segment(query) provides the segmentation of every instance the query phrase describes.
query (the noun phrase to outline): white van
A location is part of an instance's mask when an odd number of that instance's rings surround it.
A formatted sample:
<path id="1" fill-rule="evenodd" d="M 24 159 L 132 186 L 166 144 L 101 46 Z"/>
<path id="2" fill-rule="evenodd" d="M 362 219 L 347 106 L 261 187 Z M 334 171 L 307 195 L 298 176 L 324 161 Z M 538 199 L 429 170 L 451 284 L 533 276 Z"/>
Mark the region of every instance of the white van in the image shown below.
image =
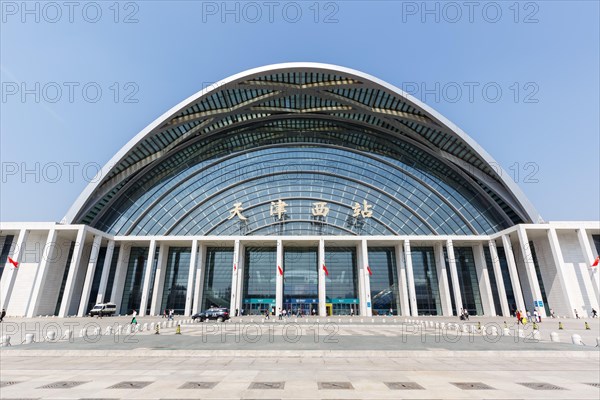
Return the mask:
<path id="1" fill-rule="evenodd" d="M 114 315 L 116 312 L 116 305 L 113 303 L 99 303 L 101 304 L 96 304 L 91 310 L 89 314 L 91 316 L 107 316 Z"/>

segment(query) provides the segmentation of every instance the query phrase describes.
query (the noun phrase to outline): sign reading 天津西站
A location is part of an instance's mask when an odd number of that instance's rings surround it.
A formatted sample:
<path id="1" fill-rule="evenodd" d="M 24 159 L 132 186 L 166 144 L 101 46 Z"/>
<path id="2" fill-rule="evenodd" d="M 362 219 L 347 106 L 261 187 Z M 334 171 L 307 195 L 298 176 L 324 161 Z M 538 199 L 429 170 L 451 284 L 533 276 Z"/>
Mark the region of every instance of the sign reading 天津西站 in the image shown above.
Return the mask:
<path id="1" fill-rule="evenodd" d="M 367 200 L 363 200 L 362 204 L 355 202 L 351 207 L 352 211 L 351 216 L 356 219 L 361 218 L 365 219 L 373 217 L 373 205 L 368 203 Z M 277 220 L 285 220 L 288 210 L 288 203 L 280 199 L 277 200 L 270 203 L 269 214 L 270 216 L 274 216 Z M 327 202 L 321 202 L 314 202 L 310 212 L 313 217 L 326 218 L 330 211 L 330 209 Z M 233 204 L 233 208 L 229 210 L 228 221 L 236 217 L 242 221 L 246 221 L 249 219 L 242 213 L 244 209 L 241 202 L 237 202 Z"/>

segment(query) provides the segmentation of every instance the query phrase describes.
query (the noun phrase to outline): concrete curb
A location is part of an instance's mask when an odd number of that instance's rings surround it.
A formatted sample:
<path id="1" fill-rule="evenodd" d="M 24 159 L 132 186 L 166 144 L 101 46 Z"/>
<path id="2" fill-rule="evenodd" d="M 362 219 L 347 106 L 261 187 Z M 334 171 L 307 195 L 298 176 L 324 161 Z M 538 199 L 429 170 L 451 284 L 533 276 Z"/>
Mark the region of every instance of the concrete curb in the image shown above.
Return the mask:
<path id="1" fill-rule="evenodd" d="M 264 350 L 216 350 L 212 351 L 200 350 L 154 350 L 142 348 L 128 350 L 0 350 L 0 357 L 187 357 L 196 357 L 200 358 L 215 357 L 241 357 L 264 358 L 320 358 L 324 357 L 335 358 L 480 358 L 490 359 L 495 357 L 507 359 L 514 358 L 571 358 L 600 360 L 600 351 L 595 350 L 585 351 L 555 351 L 551 350 L 529 351 L 455 351 L 441 350 L 419 351 L 383 351 L 311 350 L 284 351 Z"/>

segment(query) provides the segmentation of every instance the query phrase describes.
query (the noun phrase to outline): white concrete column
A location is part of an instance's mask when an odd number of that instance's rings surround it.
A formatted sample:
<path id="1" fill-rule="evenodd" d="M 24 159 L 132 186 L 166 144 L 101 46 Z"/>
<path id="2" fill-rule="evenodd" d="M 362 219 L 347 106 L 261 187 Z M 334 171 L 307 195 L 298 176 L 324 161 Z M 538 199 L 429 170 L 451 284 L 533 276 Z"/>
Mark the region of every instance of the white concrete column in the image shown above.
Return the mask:
<path id="1" fill-rule="evenodd" d="M 283 305 L 283 277 L 279 271 L 279 268 L 284 271 L 283 258 L 283 247 L 282 240 L 277 240 L 277 249 L 276 247 L 277 255 L 277 260 L 274 272 L 276 275 L 276 297 L 275 312 L 277 313 Z"/>
<path id="2" fill-rule="evenodd" d="M 456 310 L 456 315 L 460 315 L 460 310 L 463 306 L 462 298 L 456 263 L 456 262 L 452 240 L 448 239 L 446 243 L 447 252 L 451 278 Z"/>
<path id="3" fill-rule="evenodd" d="M 91 291 L 92 287 L 93 279 L 95 273 L 98 256 L 101 246 L 102 236 L 98 235 L 95 235 L 93 241 L 89 261 L 87 267 L 84 283 L 83 287 L 77 316 L 81 317 L 87 314 L 87 305 Z"/>
<path id="4" fill-rule="evenodd" d="M 370 284 L 369 262 L 368 255 L 368 247 L 366 239 L 362 239 L 360 245 L 361 250 L 362 270 L 364 281 L 363 280 L 365 307 L 365 316 L 372 316 L 372 304 Z"/>
<path id="5" fill-rule="evenodd" d="M 1 280 L 0 284 L 1 292 L 1 308 L 7 309 L 19 269 L 12 264 L 7 260 Z M 13 253 L 8 256 L 18 264 L 22 262 L 22 258 L 25 248 L 29 232 L 28 230 L 22 229 L 19 233 Z"/>
<path id="6" fill-rule="evenodd" d="M 112 263 L 112 259 L 114 251 L 115 245 L 114 240 L 108 240 L 104 261 L 102 271 L 98 292 L 96 300 L 96 304 L 102 303 L 106 297 L 106 291 L 110 270 Z"/>
<path id="7" fill-rule="evenodd" d="M 162 298 L 163 300 L 164 284 L 166 275 L 166 271 L 168 255 L 169 248 L 167 244 L 161 243 L 159 247 L 159 254 L 157 262 L 157 266 L 153 288 L 151 304 L 150 315 L 160 315 L 162 311 L 161 308 Z"/>
<path id="8" fill-rule="evenodd" d="M 579 243 L 585 260 L 587 264 L 586 267 L 588 269 L 590 278 L 594 293 L 595 298 L 594 299 L 596 303 L 597 303 L 600 296 L 600 271 L 599 273 L 600 265 L 592 268 L 592 264 L 593 264 L 596 257 L 593 252 L 585 229 L 577 229 L 577 234 Z M 596 310 L 598 310 L 598 303 L 596 305 Z"/>
<path id="9" fill-rule="evenodd" d="M 156 240 L 151 240 L 150 244 L 146 263 L 145 268 L 143 286 L 141 299 L 138 313 L 140 317 L 145 316 L 147 307 L 150 287 L 150 284 L 156 248 Z"/>
<path id="10" fill-rule="evenodd" d="M 245 248 L 244 244 L 240 242 L 240 248 L 238 257 L 238 261 L 237 270 L 233 273 L 237 273 L 237 302 L 235 307 L 239 310 L 240 314 L 243 307 L 243 297 L 244 275 L 244 268 Z"/>
<path id="11" fill-rule="evenodd" d="M 36 316 L 39 308 L 39 304 L 41 297 L 42 287 L 48 275 L 48 264 L 53 260 L 56 246 L 56 231 L 53 227 L 49 232 L 36 275 L 32 292 L 29 299 L 29 303 L 26 312 L 26 316 L 30 318 Z"/>
<path id="12" fill-rule="evenodd" d="M 489 240 L 488 245 L 495 279 L 501 308 L 502 312 L 502 315 L 506 317 L 510 316 L 510 310 L 507 297 L 501 266 L 499 259 L 495 240 Z"/>
<path id="13" fill-rule="evenodd" d="M 196 271 L 198 241 L 193 239 L 192 244 L 190 262 L 188 273 L 188 279 L 186 293 L 186 300 L 185 304 L 184 315 L 191 316 L 191 312 L 193 300 L 194 279 L 195 269 Z"/>
<path id="14" fill-rule="evenodd" d="M 404 240 L 404 250 L 406 270 L 407 275 L 408 291 L 409 301 L 411 313 L 412 316 L 418 316 L 418 309 L 416 297 L 416 293 L 413 268 L 411 248 L 409 240 Z"/>
<path id="15" fill-rule="evenodd" d="M 131 250 L 131 246 L 123 242 L 120 247 L 119 256 L 116 268 L 115 275 L 110 298 L 112 303 L 114 303 L 117 307 L 118 313 L 120 313 L 122 299 L 124 290 L 124 286 L 126 278 L 130 255 Z"/>
<path id="16" fill-rule="evenodd" d="M 453 315 L 450 289 L 448 280 L 448 276 L 444 254 L 443 249 L 443 243 L 437 242 L 434 246 L 434 251 L 436 263 L 436 269 L 438 280 L 442 312 L 442 316 L 451 316 Z"/>
<path id="17" fill-rule="evenodd" d="M 537 276 L 532 252 L 529 243 L 528 236 L 523 226 L 519 225 L 517 229 L 518 238 L 520 243 L 522 255 L 525 267 L 528 282 L 529 282 L 531 292 L 533 295 L 534 307 L 537 308 L 541 316 L 547 316 L 545 308 L 547 305 L 543 303 L 543 299 L 541 290 Z M 542 307 L 538 306 L 542 303 Z"/>
<path id="18" fill-rule="evenodd" d="M 410 316 L 410 309 L 408 291 L 408 286 L 406 270 L 406 265 L 405 267 L 403 248 L 401 244 L 395 244 L 395 253 L 397 268 L 398 281 L 398 285 L 400 304 L 400 310 L 402 316 Z"/>
<path id="19" fill-rule="evenodd" d="M 524 301 L 521 288 L 520 280 L 518 275 L 514 253 L 512 249 L 512 244 L 509 235 L 502 235 L 502 240 L 507 262 L 510 276 L 512 284 L 513 292 L 515 298 L 517 309 L 522 312 L 526 312 L 526 307 Z"/>
<path id="20" fill-rule="evenodd" d="M 198 261 L 196 264 L 195 282 L 194 297 L 192 311 L 193 314 L 201 312 L 204 283 L 205 261 L 206 247 L 201 243 L 199 243 L 198 253 L 197 257 Z"/>
<path id="21" fill-rule="evenodd" d="M 235 314 L 235 309 L 237 308 L 238 300 L 238 268 L 239 262 L 240 244 L 240 240 L 234 240 L 234 248 L 232 264 L 232 278 L 230 304 L 230 313 L 233 317 Z"/>
<path id="22" fill-rule="evenodd" d="M 321 238 L 319 241 L 318 250 L 318 290 L 319 312 L 319 316 L 326 316 L 326 275 L 324 270 L 325 262 L 325 248 L 324 239 Z"/>
<path id="23" fill-rule="evenodd" d="M 484 251 L 482 243 L 477 243 L 472 247 L 473 252 L 478 281 L 478 285 L 482 304 L 483 312 L 485 316 L 496 316 L 494 299 L 489 278 L 488 269 L 486 263 Z"/>
<path id="24" fill-rule="evenodd" d="M 367 314 L 366 307 L 366 298 L 364 273 L 363 269 L 362 252 L 361 244 L 357 244 L 356 248 L 357 256 L 357 273 L 358 281 L 359 313 L 360 315 L 364 316 Z"/>
<path id="25" fill-rule="evenodd" d="M 576 317 L 574 311 L 575 307 L 569 292 L 569 288 L 567 284 L 567 278 L 565 274 L 565 268 L 563 254 L 558 239 L 555 228 L 550 228 L 548 231 L 548 237 L 554 263 L 556 267 L 557 277 L 560 284 L 561 291 L 567 308 L 566 313 L 572 317 Z"/>
<path id="26" fill-rule="evenodd" d="M 66 282 L 58 317 L 64 318 L 68 316 L 69 309 L 73 294 L 75 283 L 75 279 L 80 267 L 82 254 L 84 246 L 85 234 L 85 228 L 79 228 L 75 242 L 72 256 Z"/>

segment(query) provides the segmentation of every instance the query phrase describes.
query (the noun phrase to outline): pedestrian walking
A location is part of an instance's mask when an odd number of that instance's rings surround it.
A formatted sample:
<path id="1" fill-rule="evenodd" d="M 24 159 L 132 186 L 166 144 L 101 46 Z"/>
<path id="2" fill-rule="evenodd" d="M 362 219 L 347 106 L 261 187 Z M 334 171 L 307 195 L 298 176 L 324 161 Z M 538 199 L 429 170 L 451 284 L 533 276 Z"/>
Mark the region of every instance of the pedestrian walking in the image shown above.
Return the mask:
<path id="1" fill-rule="evenodd" d="M 555 319 L 556 317 L 553 309 L 551 307 L 550 312 L 551 318 Z"/>
<path id="2" fill-rule="evenodd" d="M 597 311 L 593 308 L 592 309 L 592 318 L 596 318 L 598 315 Z M 1 322 L 1 317 L 0 320 Z"/>
<path id="3" fill-rule="evenodd" d="M 137 319 L 136 321 L 137 312 L 134 308 L 132 315 L 131 325 L 136 324 L 137 326 Z"/>
<path id="4" fill-rule="evenodd" d="M 283 315 L 282 314 L 282 310 L 280 307 L 278 310 L 278 320 L 282 320 Z"/>
<path id="5" fill-rule="evenodd" d="M 575 312 L 576 319 L 580 319 L 577 309 L 574 309 L 574 314 Z"/>
<path id="6" fill-rule="evenodd" d="M 0 322 L 3 322 L 3 319 L 6 315 L 6 309 L 5 311 L 4 307 L 0 313 Z"/>
<path id="7" fill-rule="evenodd" d="M 288 315 L 287 314 L 287 310 L 285 309 L 283 309 L 282 314 L 283 312 L 283 316 L 285 319 Z"/>

